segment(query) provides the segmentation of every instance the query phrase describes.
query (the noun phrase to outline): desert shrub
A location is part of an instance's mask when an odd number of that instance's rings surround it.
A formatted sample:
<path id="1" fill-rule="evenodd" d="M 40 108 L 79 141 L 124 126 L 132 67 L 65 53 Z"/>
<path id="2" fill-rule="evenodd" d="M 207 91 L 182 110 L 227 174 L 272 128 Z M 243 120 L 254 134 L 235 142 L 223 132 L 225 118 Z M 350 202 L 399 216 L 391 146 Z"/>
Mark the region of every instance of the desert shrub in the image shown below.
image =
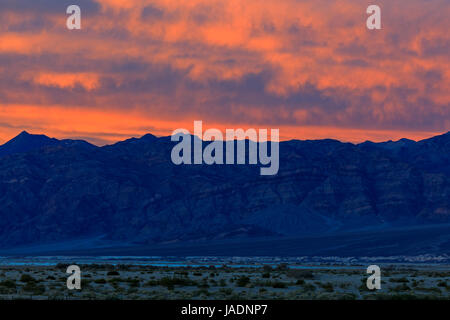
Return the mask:
<path id="1" fill-rule="evenodd" d="M 229 295 L 233 294 L 233 289 L 229 288 L 222 288 L 218 290 L 220 291 L 218 292 L 225 294 L 225 295 Z"/>
<path id="2" fill-rule="evenodd" d="M 147 281 L 144 285 L 144 286 L 148 286 L 152 287 L 153 286 L 157 286 L 159 285 L 159 281 L 157 280 L 151 280 Z"/>
<path id="3" fill-rule="evenodd" d="M 90 281 L 86 279 L 81 279 L 81 287 L 85 287 L 90 285 Z"/>
<path id="4" fill-rule="evenodd" d="M 388 289 L 393 292 L 398 292 L 409 291 L 412 289 L 409 286 L 404 283 L 401 285 L 399 285 L 395 287 Z"/>
<path id="5" fill-rule="evenodd" d="M 27 282 L 25 286 L 23 288 L 24 291 L 32 293 L 34 295 L 42 295 L 46 290 L 45 286 L 41 285 L 38 285 L 34 282 Z"/>
<path id="6" fill-rule="evenodd" d="M 119 265 L 116 267 L 120 270 L 124 271 L 128 271 L 132 269 L 132 266 L 130 265 Z"/>
<path id="7" fill-rule="evenodd" d="M 333 292 L 334 290 L 333 284 L 329 282 L 325 283 L 320 283 L 319 286 L 325 290 L 327 292 Z"/>
<path id="8" fill-rule="evenodd" d="M 291 269 L 287 271 L 287 276 L 296 279 L 313 279 L 314 277 L 314 275 L 312 271 L 310 270 L 303 270 L 295 269 Z"/>
<path id="9" fill-rule="evenodd" d="M 143 285 L 148 286 L 164 286 L 171 290 L 176 286 L 194 286 L 198 284 L 194 281 L 188 278 L 168 277 L 164 277 L 159 280 L 150 280 Z"/>
<path id="10" fill-rule="evenodd" d="M 0 294 L 9 294 L 11 290 L 14 290 L 12 289 L 11 289 L 0 286 Z M 0 298 L 1 301 L 3 299 L 1 298 Z"/>
<path id="11" fill-rule="evenodd" d="M 269 265 L 265 265 L 263 266 L 263 270 L 265 273 L 269 273 L 273 270 L 271 266 Z"/>
<path id="12" fill-rule="evenodd" d="M 212 279 L 211 278 L 210 283 L 212 286 L 217 286 L 217 284 L 218 284 L 216 280 Z"/>
<path id="13" fill-rule="evenodd" d="M 210 287 L 208 283 L 208 279 L 206 278 L 204 278 L 201 282 L 197 284 L 198 288 L 206 289 Z"/>
<path id="14" fill-rule="evenodd" d="M 125 282 L 128 280 L 118 277 L 120 278 L 115 278 L 117 277 L 113 278 L 107 281 L 111 284 L 116 284 L 118 283 Z"/>
<path id="15" fill-rule="evenodd" d="M 303 287 L 304 291 L 308 292 L 309 291 L 315 291 L 316 289 L 316 287 L 312 284 L 307 283 L 307 285 L 306 283 Z"/>
<path id="16" fill-rule="evenodd" d="M 403 277 L 401 278 L 391 278 L 390 277 L 389 282 L 398 283 L 407 283 L 410 281 L 407 278 Z"/>
<path id="17" fill-rule="evenodd" d="M 240 287 L 244 287 L 248 285 L 250 282 L 250 278 L 246 276 L 241 276 L 241 277 L 237 279 L 236 284 L 236 286 Z"/>
<path id="18" fill-rule="evenodd" d="M 284 282 L 276 281 L 274 283 L 273 281 L 271 285 L 272 287 L 273 288 L 286 288 L 287 286 L 288 285 Z"/>
<path id="19" fill-rule="evenodd" d="M 159 285 L 164 286 L 170 285 L 187 286 L 192 286 L 196 284 L 191 280 L 187 278 L 183 278 L 173 277 L 172 278 L 168 277 L 164 277 L 159 280 Z"/>
<path id="20" fill-rule="evenodd" d="M 355 294 L 351 293 L 344 293 L 338 296 L 339 301 L 340 300 L 356 300 L 357 298 L 357 296 Z"/>
<path id="21" fill-rule="evenodd" d="M 210 296 L 210 294 L 208 290 L 206 289 L 200 289 L 196 291 L 193 293 L 197 296 L 201 297 L 202 295 L 206 296 Z"/>
<path id="22" fill-rule="evenodd" d="M 16 283 L 14 281 L 10 280 L 0 281 L 0 286 L 5 287 L 9 289 L 15 289 L 16 287 Z"/>
<path id="23" fill-rule="evenodd" d="M 173 284 L 169 284 L 166 286 L 167 290 L 171 290 L 170 291 L 174 290 L 175 286 Z"/>
<path id="24" fill-rule="evenodd" d="M 440 294 L 441 294 L 441 290 L 439 288 L 435 287 L 429 288 L 422 287 L 418 287 L 414 290 L 420 291 L 433 293 Z"/>
<path id="25" fill-rule="evenodd" d="M 105 279 L 101 278 L 100 279 L 96 279 L 93 281 L 97 284 L 105 284 L 107 281 Z"/>
<path id="26" fill-rule="evenodd" d="M 288 264 L 284 263 L 282 263 L 278 265 L 277 268 L 278 271 L 287 271 L 288 269 Z"/>
<path id="27" fill-rule="evenodd" d="M 130 278 L 126 279 L 127 284 L 128 283 L 130 287 L 139 287 L 140 285 L 140 283 L 138 279 L 135 279 Z"/>
<path id="28" fill-rule="evenodd" d="M 343 282 L 345 283 L 340 283 L 339 286 L 341 289 L 345 289 L 349 288 L 351 284 L 347 282 Z"/>
<path id="29" fill-rule="evenodd" d="M 32 282 L 36 282 L 36 279 L 35 279 L 31 276 L 27 274 L 23 274 L 20 279 L 21 282 L 27 283 Z"/>

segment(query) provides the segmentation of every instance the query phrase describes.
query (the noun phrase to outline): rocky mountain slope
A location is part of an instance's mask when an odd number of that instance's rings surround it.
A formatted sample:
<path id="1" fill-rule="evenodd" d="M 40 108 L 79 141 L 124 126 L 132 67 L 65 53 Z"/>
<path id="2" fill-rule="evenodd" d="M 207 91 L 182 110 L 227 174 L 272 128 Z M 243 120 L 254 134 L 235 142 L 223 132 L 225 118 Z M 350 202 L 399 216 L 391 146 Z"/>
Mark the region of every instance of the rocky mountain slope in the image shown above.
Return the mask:
<path id="1" fill-rule="evenodd" d="M 169 154 L 174 144 L 169 138 L 146 135 L 139 139 L 134 138 L 105 147 L 97 147 L 82 141 L 60 140 L 23 133 L 0 148 L 0 247 L 7 248 L 18 245 L 46 243 L 62 241 L 90 236 L 102 236 L 106 239 L 143 244 L 208 240 L 258 238 L 334 234 L 351 230 L 377 230 L 427 224 L 450 223 L 450 133 L 418 142 L 404 139 L 396 142 L 351 144 L 332 140 L 304 141 L 289 141 L 280 143 L 280 170 L 277 176 L 259 176 L 259 167 L 244 165 L 173 165 Z"/>

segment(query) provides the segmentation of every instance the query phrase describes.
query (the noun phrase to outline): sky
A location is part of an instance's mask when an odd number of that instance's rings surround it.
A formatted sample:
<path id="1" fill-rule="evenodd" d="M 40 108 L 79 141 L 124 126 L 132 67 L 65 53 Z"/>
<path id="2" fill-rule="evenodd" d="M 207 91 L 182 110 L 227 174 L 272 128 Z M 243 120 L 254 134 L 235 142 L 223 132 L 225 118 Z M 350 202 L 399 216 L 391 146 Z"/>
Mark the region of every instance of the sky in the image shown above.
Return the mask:
<path id="1" fill-rule="evenodd" d="M 0 0 L 0 143 L 4 143 L 23 130 L 59 138 L 80 138 L 102 145 L 150 133 L 159 136 L 170 135 L 173 130 L 184 127 L 192 132 L 194 120 L 202 120 L 204 129 L 211 128 L 279 128 L 281 140 L 331 138 L 351 142 L 396 140 L 404 137 L 417 140 L 450 131 L 450 1 L 446 0 L 209 0 Z M 66 7 L 75 3 L 81 8 L 82 30 L 68 30 L 66 26 Z M 372 4 L 381 6 L 382 30 L 368 30 L 366 26 L 366 8 Z"/>

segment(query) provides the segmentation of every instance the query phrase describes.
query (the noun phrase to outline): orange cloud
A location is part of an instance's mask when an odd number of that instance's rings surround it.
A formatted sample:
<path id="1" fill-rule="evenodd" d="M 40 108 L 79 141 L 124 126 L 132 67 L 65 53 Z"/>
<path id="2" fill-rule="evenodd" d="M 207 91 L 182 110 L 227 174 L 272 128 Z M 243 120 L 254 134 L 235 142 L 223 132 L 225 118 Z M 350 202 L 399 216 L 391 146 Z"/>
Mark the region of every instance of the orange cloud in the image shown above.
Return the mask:
<path id="1" fill-rule="evenodd" d="M 339 137 L 353 141 L 392 136 L 422 137 L 449 130 L 450 108 L 450 42 L 449 29 L 450 3 L 446 0 L 421 0 L 377 1 L 382 8 L 382 31 L 368 31 L 365 26 L 367 3 L 350 0 L 333 1 L 329 0 L 152 0 L 132 1 L 110 0 L 101 1 L 85 0 L 101 7 L 97 12 L 82 7 L 83 30 L 71 32 L 65 28 L 65 12 L 28 9 L 21 12 L 6 8 L 0 12 L 0 101 L 6 106 L 4 127 L 26 125 L 66 136 L 69 132 L 81 131 L 95 135 L 97 127 L 111 135 L 141 133 L 136 129 L 150 120 L 152 129 L 162 126 L 162 131 L 167 133 L 185 123 L 198 119 L 221 125 L 239 123 L 251 126 L 286 128 L 285 137 Z M 52 110 L 62 117 L 65 112 L 84 122 L 69 121 L 65 124 L 52 117 L 47 120 L 37 117 L 29 120 L 22 111 L 23 121 L 6 115 L 25 105 L 45 111 Z M 108 114 L 116 115 L 114 119 L 130 119 L 131 126 L 108 118 Z M 76 117 L 73 110 L 79 110 L 84 116 Z M 311 134 L 296 128 L 311 128 Z"/>
<path id="2" fill-rule="evenodd" d="M 40 74 L 33 76 L 33 81 L 38 84 L 46 86 L 53 86 L 63 88 L 73 88 L 77 85 L 84 87 L 87 91 L 93 90 L 97 88 L 99 84 L 99 75 L 92 73 L 76 73 L 78 74 L 64 73 L 59 74 L 55 73 L 40 73 Z"/>

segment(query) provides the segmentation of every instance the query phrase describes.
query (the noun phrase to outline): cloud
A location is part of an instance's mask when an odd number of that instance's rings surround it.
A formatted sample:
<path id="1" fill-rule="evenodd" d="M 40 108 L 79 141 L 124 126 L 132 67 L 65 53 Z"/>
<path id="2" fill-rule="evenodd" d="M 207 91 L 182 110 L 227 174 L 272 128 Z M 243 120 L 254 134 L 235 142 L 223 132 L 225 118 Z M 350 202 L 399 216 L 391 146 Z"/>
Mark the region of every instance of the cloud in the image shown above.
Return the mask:
<path id="1" fill-rule="evenodd" d="M 314 128 L 315 132 L 328 132 L 329 137 L 358 135 L 351 140 L 368 138 L 361 130 L 367 130 L 376 139 L 387 132 L 421 133 L 449 131 L 450 107 L 449 21 L 450 5 L 447 0 L 420 0 L 378 1 L 382 9 L 382 31 L 368 31 L 365 26 L 366 3 L 349 0 L 281 0 L 231 0 L 77 1 L 82 10 L 83 30 L 71 32 L 65 28 L 65 1 L 50 0 L 40 1 L 4 0 L 0 5 L 0 104 L 8 105 L 10 110 L 26 105 L 45 111 L 57 107 L 59 112 L 81 110 L 87 115 L 109 112 L 122 115 L 123 120 L 133 114 L 156 125 L 164 123 L 162 132 L 169 129 L 168 124 L 175 125 L 198 119 L 220 126 L 225 125 L 268 126 L 279 127 L 286 138 L 301 138 L 306 133 L 294 127 Z M 90 131 L 102 140 L 98 132 L 142 132 L 109 127 L 98 117 L 93 117 L 98 123 L 89 122 L 95 130 L 82 130 L 79 137 Z M 31 125 L 25 116 L 8 119 L 9 126 Z M 44 127 L 37 117 L 35 127 L 56 131 L 57 123 L 49 123 Z M 58 132 L 77 132 L 81 130 L 67 126 Z M 0 124 L 0 138 L 7 127 Z"/>

